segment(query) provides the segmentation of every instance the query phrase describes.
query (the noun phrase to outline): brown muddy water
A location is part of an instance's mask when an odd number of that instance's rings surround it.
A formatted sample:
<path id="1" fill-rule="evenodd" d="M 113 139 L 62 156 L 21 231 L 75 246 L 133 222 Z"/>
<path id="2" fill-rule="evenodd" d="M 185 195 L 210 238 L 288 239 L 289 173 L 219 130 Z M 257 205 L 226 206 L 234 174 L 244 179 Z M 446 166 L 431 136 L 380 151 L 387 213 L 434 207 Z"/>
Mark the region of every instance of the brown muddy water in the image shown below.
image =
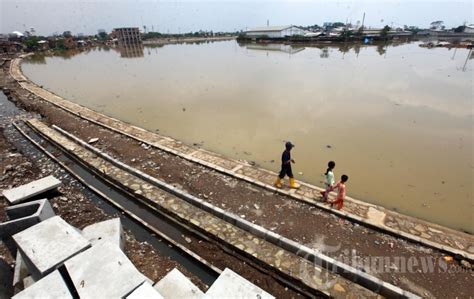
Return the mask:
<path id="1" fill-rule="evenodd" d="M 328 160 L 336 160 L 336 175 L 349 174 L 348 194 L 356 198 L 457 229 L 474 232 L 473 176 L 474 172 L 473 135 L 473 61 L 467 59 L 468 50 L 439 48 L 431 49 L 421 48 L 418 43 L 392 45 L 291 47 L 286 45 L 240 45 L 235 40 L 214 43 L 170 45 L 127 49 L 121 52 L 113 49 L 96 49 L 74 55 L 50 56 L 34 56 L 22 64 L 25 75 L 40 85 L 72 101 L 136 125 L 228 156 L 255 162 L 262 167 L 277 171 L 284 140 L 290 140 L 297 145 L 292 153 L 296 162 L 294 169 L 297 179 L 320 185 Z"/>

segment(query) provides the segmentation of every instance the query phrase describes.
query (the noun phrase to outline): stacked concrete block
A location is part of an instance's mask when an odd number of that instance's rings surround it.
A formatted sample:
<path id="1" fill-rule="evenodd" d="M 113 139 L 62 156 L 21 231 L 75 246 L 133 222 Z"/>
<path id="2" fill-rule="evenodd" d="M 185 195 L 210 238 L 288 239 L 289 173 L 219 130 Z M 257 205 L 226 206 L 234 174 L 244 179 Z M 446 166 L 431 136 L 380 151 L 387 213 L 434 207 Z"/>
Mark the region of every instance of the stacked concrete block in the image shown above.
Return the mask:
<path id="1" fill-rule="evenodd" d="M 140 273 L 117 245 L 106 241 L 99 241 L 89 249 L 73 257 L 65 262 L 66 269 L 70 276 L 80 298 L 121 298 L 129 294 L 140 285 L 148 279 Z"/>
<path id="2" fill-rule="evenodd" d="M 89 241 L 82 236 L 75 228 L 68 224 L 59 216 L 55 216 L 12 236 L 34 280 L 37 280 L 53 271 L 68 259 L 90 247 Z"/>
<path id="3" fill-rule="evenodd" d="M 206 293 L 204 298 L 209 299 L 231 298 L 266 299 L 272 299 L 276 298 L 242 277 L 228 268 L 226 268 L 220 275 L 216 281 L 212 285 Z"/>
<path id="4" fill-rule="evenodd" d="M 97 244 L 99 241 L 103 241 L 110 242 L 115 245 L 119 247 L 123 252 L 124 248 L 124 236 L 120 218 L 112 219 L 90 225 L 84 228 L 81 234 L 93 245 Z"/>
<path id="5" fill-rule="evenodd" d="M 177 269 L 175 268 L 164 277 L 158 282 L 153 287 L 166 299 L 180 298 L 199 299 L 204 297 L 204 293 L 196 286 L 185 276 Z"/>
<path id="6" fill-rule="evenodd" d="M 49 218 L 53 217 L 55 214 L 48 200 L 46 199 L 42 199 L 21 204 L 14 205 L 6 208 L 5 211 L 7 215 L 10 220 L 6 222 L 0 223 L 0 238 L 8 237 L 21 231 L 40 222 Z"/>
<path id="7" fill-rule="evenodd" d="M 150 283 L 146 282 L 145 282 L 137 288 L 130 294 L 125 298 L 127 299 L 165 299 L 161 295 Z"/>
<path id="8" fill-rule="evenodd" d="M 73 298 L 64 280 L 58 270 L 51 273 L 27 288 L 12 297 L 15 299 L 48 298 Z"/>
<path id="9" fill-rule="evenodd" d="M 18 187 L 3 191 L 3 196 L 8 200 L 10 204 L 18 204 L 44 192 L 52 190 L 60 186 L 62 182 L 53 176 L 48 176 L 43 178 Z"/>

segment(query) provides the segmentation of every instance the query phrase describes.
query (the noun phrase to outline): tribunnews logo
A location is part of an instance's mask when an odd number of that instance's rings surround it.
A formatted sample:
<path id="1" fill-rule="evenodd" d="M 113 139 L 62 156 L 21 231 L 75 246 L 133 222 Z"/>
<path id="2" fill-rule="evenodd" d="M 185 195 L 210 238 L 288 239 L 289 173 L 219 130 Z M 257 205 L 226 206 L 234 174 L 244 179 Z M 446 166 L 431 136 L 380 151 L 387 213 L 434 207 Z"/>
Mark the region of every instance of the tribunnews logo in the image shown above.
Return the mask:
<path id="1" fill-rule="evenodd" d="M 413 273 L 449 273 L 474 272 L 471 265 L 467 263 L 466 266 L 460 264 L 449 256 L 442 256 L 420 255 L 407 257 L 403 256 L 360 256 L 355 249 L 350 250 L 346 249 L 341 250 L 341 245 L 334 246 L 326 244 L 324 236 L 319 236 L 314 243 L 304 244 L 308 247 L 313 249 L 318 252 L 331 257 L 347 265 L 359 270 L 375 276 L 386 273 L 396 274 Z M 321 262 L 302 252 L 297 252 L 301 257 L 305 258 L 308 262 L 301 263 L 300 270 L 302 276 L 306 279 L 313 279 L 316 274 L 323 286 L 330 288 L 334 283 L 334 275 L 328 272 L 335 272 L 336 268 L 332 269 L 330 265 L 323 266 Z M 319 271 L 320 268 L 325 268 L 330 271 Z"/>

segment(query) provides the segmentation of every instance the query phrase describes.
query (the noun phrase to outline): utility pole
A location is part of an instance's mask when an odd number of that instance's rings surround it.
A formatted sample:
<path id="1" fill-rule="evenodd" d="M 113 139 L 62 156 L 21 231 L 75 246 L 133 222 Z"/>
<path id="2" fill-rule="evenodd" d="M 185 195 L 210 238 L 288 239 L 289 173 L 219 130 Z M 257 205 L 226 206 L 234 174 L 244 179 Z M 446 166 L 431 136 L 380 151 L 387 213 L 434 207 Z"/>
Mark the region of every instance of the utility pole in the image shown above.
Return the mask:
<path id="1" fill-rule="evenodd" d="M 363 16 L 361 28 L 363 29 L 364 27 L 365 16 L 365 12 L 364 11 Z"/>
<path id="2" fill-rule="evenodd" d="M 267 18 L 267 27 L 269 27 L 269 20 Z"/>

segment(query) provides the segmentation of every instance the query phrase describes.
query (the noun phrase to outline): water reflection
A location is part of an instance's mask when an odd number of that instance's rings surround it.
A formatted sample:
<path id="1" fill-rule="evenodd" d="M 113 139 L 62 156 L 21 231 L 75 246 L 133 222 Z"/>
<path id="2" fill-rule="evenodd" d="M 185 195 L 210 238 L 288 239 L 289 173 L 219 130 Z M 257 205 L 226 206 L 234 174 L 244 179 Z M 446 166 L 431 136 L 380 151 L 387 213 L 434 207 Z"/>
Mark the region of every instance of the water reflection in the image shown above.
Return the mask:
<path id="1" fill-rule="evenodd" d="M 249 50 L 268 51 L 277 51 L 289 54 L 295 54 L 304 50 L 306 48 L 302 47 L 295 47 L 291 45 L 281 44 L 260 44 L 254 43 L 252 44 L 245 44 L 244 47 Z"/>
<path id="2" fill-rule="evenodd" d="M 42 54 L 38 54 L 38 53 L 29 57 L 28 63 L 35 64 L 46 64 L 46 56 Z"/>
<path id="3" fill-rule="evenodd" d="M 334 43 L 334 44 L 321 43 L 305 44 L 304 46 L 296 44 L 270 43 L 257 43 L 239 42 L 239 46 L 249 50 L 271 51 L 276 52 L 281 52 L 289 54 L 295 54 L 307 49 L 311 49 L 313 48 L 320 49 L 320 58 L 330 58 L 330 49 L 337 49 L 338 52 L 344 54 L 340 57 L 344 59 L 345 55 L 353 51 L 357 58 L 362 48 L 375 48 L 379 55 L 386 57 L 387 51 L 389 47 L 397 47 L 402 45 L 409 44 L 410 41 L 400 40 L 393 42 L 373 42 L 368 44 L 349 42 Z"/>
<path id="4" fill-rule="evenodd" d="M 120 55 L 120 57 L 125 58 L 139 58 L 144 56 L 144 47 L 142 43 L 121 43 L 118 47 L 114 49 L 119 51 Z"/>
<path id="5" fill-rule="evenodd" d="M 320 58 L 329 58 L 329 47 L 325 47 L 321 49 Z"/>

